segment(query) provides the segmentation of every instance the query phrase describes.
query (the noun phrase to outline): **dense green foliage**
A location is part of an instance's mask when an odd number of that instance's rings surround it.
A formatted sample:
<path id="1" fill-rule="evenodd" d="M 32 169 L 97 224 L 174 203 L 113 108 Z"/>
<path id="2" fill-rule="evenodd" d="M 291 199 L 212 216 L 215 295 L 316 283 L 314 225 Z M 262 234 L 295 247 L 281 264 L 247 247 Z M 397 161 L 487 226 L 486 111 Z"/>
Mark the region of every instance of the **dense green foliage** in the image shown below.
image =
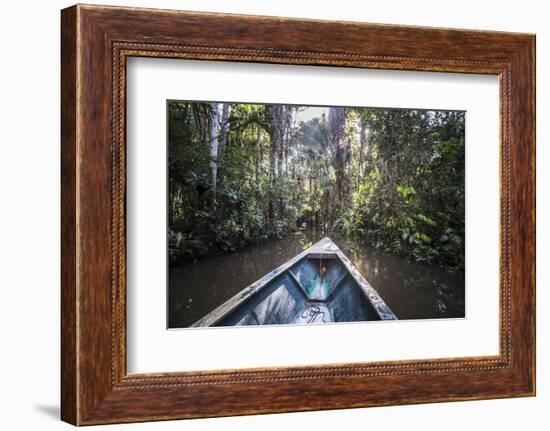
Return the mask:
<path id="1" fill-rule="evenodd" d="M 353 170 L 357 176 L 352 208 L 344 214 L 342 226 L 346 232 L 363 236 L 370 239 L 376 246 L 408 255 L 417 260 L 442 263 L 449 266 L 463 267 L 464 263 L 464 113 L 403 110 L 366 110 L 360 113 L 360 118 L 369 128 L 364 166 Z"/>
<path id="2" fill-rule="evenodd" d="M 314 227 L 328 234 L 336 229 L 343 235 L 355 237 L 384 250 L 417 260 L 459 269 L 464 267 L 464 112 L 358 108 L 313 108 L 278 105 L 218 104 L 171 102 L 169 108 L 169 227 L 177 236 L 177 246 L 185 259 L 193 259 L 216 250 L 231 251 L 247 244 L 284 236 L 302 226 Z"/>

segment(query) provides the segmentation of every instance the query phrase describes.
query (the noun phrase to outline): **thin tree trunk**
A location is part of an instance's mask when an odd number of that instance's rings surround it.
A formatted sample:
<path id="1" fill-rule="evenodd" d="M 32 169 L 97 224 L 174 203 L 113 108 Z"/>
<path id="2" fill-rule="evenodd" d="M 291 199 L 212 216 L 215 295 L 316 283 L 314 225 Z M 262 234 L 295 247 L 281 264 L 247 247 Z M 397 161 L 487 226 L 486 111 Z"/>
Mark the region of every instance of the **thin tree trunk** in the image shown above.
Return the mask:
<path id="1" fill-rule="evenodd" d="M 360 129 L 360 144 L 359 148 L 358 167 L 358 184 L 360 184 L 364 178 L 364 166 L 365 150 L 367 138 L 367 128 L 365 122 L 361 122 Z"/>
<path id="2" fill-rule="evenodd" d="M 282 131 L 282 118 L 283 106 L 279 105 L 274 105 L 269 108 L 268 115 L 270 126 L 270 162 L 269 179 L 270 183 L 269 212 L 269 216 L 270 224 L 272 225 L 275 219 L 275 210 L 277 197 L 276 195 L 276 191 L 278 183 L 278 178 L 281 171 L 281 153 L 283 132 Z"/>
<path id="3" fill-rule="evenodd" d="M 349 166 L 350 156 L 350 142 L 345 135 L 344 130 L 347 114 L 345 108 L 337 107 L 331 107 L 329 110 L 329 121 L 331 133 L 331 145 L 335 154 L 334 165 L 336 176 L 336 187 L 340 203 L 346 208 L 351 207 L 351 170 Z"/>
<path id="4" fill-rule="evenodd" d="M 226 148 L 227 138 L 227 134 L 229 126 L 229 122 L 228 121 L 231 109 L 230 103 L 224 103 L 222 109 L 220 129 L 219 146 L 218 154 L 220 159 L 223 157 Z"/>
<path id="5" fill-rule="evenodd" d="M 257 184 L 259 184 L 259 178 L 260 172 L 261 162 L 263 158 L 263 152 L 261 140 L 261 129 L 257 124 L 256 127 L 256 148 L 255 179 Z"/>
<path id="6" fill-rule="evenodd" d="M 284 129 L 283 150 L 284 169 L 285 177 L 288 173 L 288 166 L 289 156 L 291 141 L 292 136 L 291 135 L 292 129 L 293 109 L 290 105 L 285 107 L 283 129 Z"/>
<path id="7" fill-rule="evenodd" d="M 218 156 L 219 138 L 220 124 L 219 117 L 221 104 L 213 103 L 210 110 L 210 156 L 211 184 L 213 192 L 213 201 L 215 204 L 216 198 L 217 175 L 218 161 L 217 163 Z"/>
<path id="8" fill-rule="evenodd" d="M 218 163 L 217 176 L 217 182 L 219 187 L 223 183 L 224 175 L 225 175 L 224 168 L 224 156 L 227 145 L 227 136 L 229 128 L 229 117 L 231 109 L 231 105 L 228 103 L 223 103 L 221 111 L 220 126 L 218 144 L 218 154 L 217 159 Z"/>

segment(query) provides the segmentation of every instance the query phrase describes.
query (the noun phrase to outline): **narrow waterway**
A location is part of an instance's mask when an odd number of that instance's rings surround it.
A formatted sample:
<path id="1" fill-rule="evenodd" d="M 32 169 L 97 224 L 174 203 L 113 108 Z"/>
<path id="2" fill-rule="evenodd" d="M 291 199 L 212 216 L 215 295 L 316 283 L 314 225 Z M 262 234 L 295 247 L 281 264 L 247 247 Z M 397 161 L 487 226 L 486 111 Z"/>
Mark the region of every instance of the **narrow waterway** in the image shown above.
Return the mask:
<path id="1" fill-rule="evenodd" d="M 284 239 L 270 241 L 232 253 L 208 257 L 195 263 L 188 263 L 169 268 L 169 328 L 188 327 L 244 288 L 289 259 L 322 238 L 320 233 L 313 231 L 299 231 Z M 464 317 L 464 274 L 448 272 L 436 267 L 409 261 L 401 257 L 384 253 L 356 242 L 329 235 L 333 240 L 377 291 L 399 319 L 418 319 Z"/>

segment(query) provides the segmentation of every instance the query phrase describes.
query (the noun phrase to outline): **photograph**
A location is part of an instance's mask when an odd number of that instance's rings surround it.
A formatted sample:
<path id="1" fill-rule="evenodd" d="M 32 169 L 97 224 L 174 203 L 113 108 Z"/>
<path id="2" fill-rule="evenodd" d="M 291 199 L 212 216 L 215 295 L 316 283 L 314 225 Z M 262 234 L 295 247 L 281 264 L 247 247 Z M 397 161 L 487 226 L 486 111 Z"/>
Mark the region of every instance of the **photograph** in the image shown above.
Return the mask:
<path id="1" fill-rule="evenodd" d="M 168 328 L 341 323 L 389 320 L 465 318 L 465 111 L 412 109 L 167 100 L 167 184 Z"/>

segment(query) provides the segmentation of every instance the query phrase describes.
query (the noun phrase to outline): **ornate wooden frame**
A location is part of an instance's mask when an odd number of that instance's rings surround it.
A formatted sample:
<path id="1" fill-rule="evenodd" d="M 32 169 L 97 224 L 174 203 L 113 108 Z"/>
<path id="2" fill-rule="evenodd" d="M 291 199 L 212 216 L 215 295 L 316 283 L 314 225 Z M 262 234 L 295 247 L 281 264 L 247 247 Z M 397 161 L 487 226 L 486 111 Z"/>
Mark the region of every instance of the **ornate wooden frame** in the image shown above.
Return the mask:
<path id="1" fill-rule="evenodd" d="M 79 5 L 62 10 L 61 44 L 62 52 L 62 154 L 62 326 L 61 419 L 76 425 L 373 406 L 535 395 L 535 35 L 261 17 Z M 500 76 L 501 170 L 500 352 L 499 356 L 279 368 L 127 375 L 125 363 L 125 96 L 125 67 L 128 56 L 339 66 L 366 68 L 494 74 Z"/>

